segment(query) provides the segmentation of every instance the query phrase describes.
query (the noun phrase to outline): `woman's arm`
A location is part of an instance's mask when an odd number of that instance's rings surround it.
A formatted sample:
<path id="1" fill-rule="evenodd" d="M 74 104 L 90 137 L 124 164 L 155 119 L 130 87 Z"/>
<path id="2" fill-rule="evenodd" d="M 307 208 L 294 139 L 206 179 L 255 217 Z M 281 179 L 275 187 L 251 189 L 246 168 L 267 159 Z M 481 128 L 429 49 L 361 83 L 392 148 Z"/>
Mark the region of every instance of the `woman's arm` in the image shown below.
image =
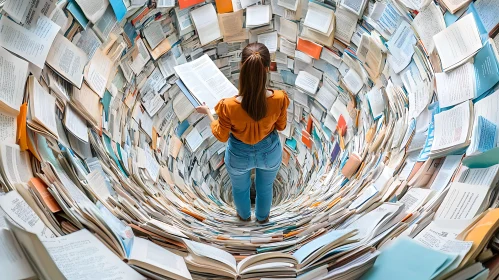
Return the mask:
<path id="1" fill-rule="evenodd" d="M 219 141 L 224 142 L 228 141 L 231 126 L 230 121 L 226 114 L 224 107 L 223 100 L 221 100 L 215 108 L 215 110 L 218 116 L 218 119 L 215 119 L 208 106 L 204 104 L 202 106 L 196 107 L 196 111 L 202 114 L 206 114 L 209 118 L 211 122 L 210 124 L 213 134 Z"/>

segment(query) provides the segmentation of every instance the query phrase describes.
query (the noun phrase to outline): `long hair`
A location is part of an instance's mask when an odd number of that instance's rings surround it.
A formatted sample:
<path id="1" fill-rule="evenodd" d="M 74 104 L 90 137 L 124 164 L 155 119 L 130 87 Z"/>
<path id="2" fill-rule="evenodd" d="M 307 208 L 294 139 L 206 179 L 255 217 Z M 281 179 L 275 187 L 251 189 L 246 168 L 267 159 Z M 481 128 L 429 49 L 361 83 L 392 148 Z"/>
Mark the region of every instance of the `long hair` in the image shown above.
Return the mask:
<path id="1" fill-rule="evenodd" d="M 265 117 L 267 113 L 266 93 L 267 77 L 267 69 L 270 65 L 270 53 L 266 46 L 260 43 L 251 43 L 244 48 L 242 52 L 240 75 L 239 76 L 239 95 L 243 97 L 241 104 L 242 107 L 253 120 L 258 121 Z"/>

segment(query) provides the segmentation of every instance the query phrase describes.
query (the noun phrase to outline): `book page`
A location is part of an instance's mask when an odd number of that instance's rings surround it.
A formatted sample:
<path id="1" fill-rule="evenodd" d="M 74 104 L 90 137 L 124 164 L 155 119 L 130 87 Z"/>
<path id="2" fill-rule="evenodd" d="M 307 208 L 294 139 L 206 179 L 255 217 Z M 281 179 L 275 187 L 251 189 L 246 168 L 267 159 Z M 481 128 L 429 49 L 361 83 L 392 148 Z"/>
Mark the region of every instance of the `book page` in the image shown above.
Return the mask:
<path id="1" fill-rule="evenodd" d="M 102 98 L 106 89 L 107 82 L 112 70 L 113 63 L 108 56 L 104 54 L 101 50 L 97 50 L 94 55 L 91 61 L 85 66 L 84 73 L 84 77 L 90 88 L 92 89 Z"/>
<path id="2" fill-rule="evenodd" d="M 301 1 L 297 0 L 277 0 L 277 5 L 281 6 L 282 7 L 292 11 L 296 11 L 299 3 Z"/>
<path id="3" fill-rule="evenodd" d="M 306 91 L 311 94 L 315 94 L 320 81 L 320 79 L 305 71 L 300 71 L 296 79 L 295 84 L 298 87 Z"/>
<path id="4" fill-rule="evenodd" d="M 374 88 L 367 93 L 367 97 L 369 101 L 369 105 L 371 109 L 372 114 L 375 120 L 379 118 L 383 113 L 385 106 L 385 104 L 382 92 L 378 89 Z"/>
<path id="5" fill-rule="evenodd" d="M 29 1 L 31 0 L 7 0 L 3 6 L 3 11 L 7 12 L 12 19 L 20 24 L 28 27 L 36 24 L 40 16 L 40 15 L 49 16 L 56 5 L 57 1 L 53 0 Z"/>
<path id="6" fill-rule="evenodd" d="M 343 77 L 343 80 L 348 89 L 354 94 L 357 94 L 363 86 L 363 82 L 361 78 L 354 69 L 350 69 L 347 74 Z"/>
<path id="7" fill-rule="evenodd" d="M 336 22 L 335 27 L 336 25 L 335 37 L 339 40 L 345 43 L 350 43 L 351 38 L 356 29 L 357 21 L 357 16 L 351 12 L 344 9 L 340 8 L 337 9 L 335 14 Z"/>
<path id="8" fill-rule="evenodd" d="M 435 214 L 435 219 L 450 219 L 454 220 L 473 219 L 482 209 L 482 205 L 487 196 L 489 190 L 489 186 L 479 185 L 473 185 L 464 183 L 452 182 L 449 190 L 443 201 Z"/>
<path id="9" fill-rule="evenodd" d="M 440 108 L 443 108 L 455 105 L 468 100 L 475 98 L 475 70 L 473 64 L 469 62 L 460 66 L 449 72 L 435 73 L 438 99 Z"/>
<path id="10" fill-rule="evenodd" d="M 92 58 L 97 50 L 102 44 L 100 40 L 93 30 L 93 29 L 89 28 L 81 32 L 76 34 L 73 38 L 72 42 L 79 48 L 84 51 L 87 55 L 89 60 L 92 59 Z"/>
<path id="11" fill-rule="evenodd" d="M 499 6 L 497 2 L 493 0 L 479 0 L 481 1 L 476 1 L 475 5 L 474 5 L 478 15 L 479 15 L 480 19 L 486 30 L 486 31 L 490 33 L 499 23 L 497 16 L 499 13 Z"/>
<path id="12" fill-rule="evenodd" d="M 268 24 L 270 20 L 270 6 L 268 5 L 255 5 L 257 6 L 252 6 L 247 8 L 246 11 L 246 27 L 257 26 Z"/>
<path id="13" fill-rule="evenodd" d="M 351 11 L 357 15 L 359 15 L 363 12 L 363 8 L 364 8 L 366 3 L 364 2 L 367 0 L 341 0 L 341 6 Z"/>
<path id="14" fill-rule="evenodd" d="M 238 91 L 234 85 L 230 82 L 216 66 L 206 53 L 205 55 L 193 61 L 175 67 L 176 72 L 193 95 L 201 102 L 205 102 L 208 107 L 213 109 L 220 99 L 230 97 L 237 95 Z"/>
<path id="15" fill-rule="evenodd" d="M 30 92 L 30 102 L 29 106 L 32 116 L 31 114 L 32 119 L 45 127 L 50 133 L 54 135 L 58 138 L 59 137 L 57 127 L 57 123 L 56 118 L 59 118 L 56 114 L 56 98 L 48 93 L 39 83 L 34 77 L 31 77 L 32 84 L 32 92 Z"/>
<path id="16" fill-rule="evenodd" d="M 447 70 L 460 65 L 465 62 L 465 60 L 477 52 L 482 46 L 476 23 L 472 14 L 468 14 L 444 30 L 433 36 L 433 39 L 441 61 L 443 69 Z"/>
<path id="17" fill-rule="evenodd" d="M 7 193 L 7 194 L 0 196 L 0 206 L 10 219 L 12 219 L 15 223 L 21 227 L 26 230 L 34 233 L 42 237 L 49 238 L 56 237 L 49 228 L 47 228 L 43 221 L 42 221 L 18 192 L 14 190 Z"/>
<path id="18" fill-rule="evenodd" d="M 6 17 L 2 17 L 0 20 L 0 45 L 6 49 L 29 61 L 39 68 L 43 69 L 51 45 L 59 31 L 60 27 L 45 16 L 41 16 L 38 20 L 36 26 L 29 30 L 17 24 Z"/>
<path id="19" fill-rule="evenodd" d="M 18 114 L 24 95 L 24 89 L 28 71 L 28 63 L 12 54 L 0 46 L 0 84 L 2 85 L 0 88 L 0 106 L 3 110 L 12 114 Z"/>
<path id="20" fill-rule="evenodd" d="M 0 228 L 0 245 L 2 249 L 0 252 L 0 270 L 2 273 L 2 277 L 5 277 L 5 279 L 20 279 L 35 278 L 36 276 L 29 263 L 13 234 L 7 229 Z"/>
<path id="21" fill-rule="evenodd" d="M 218 22 L 217 14 L 213 5 L 209 4 L 196 9 L 191 11 L 191 17 L 194 23 L 200 39 L 201 45 L 205 45 L 209 43 L 222 37 L 222 36 Z"/>
<path id="22" fill-rule="evenodd" d="M 14 116 L 0 112 L 0 142 L 2 143 L 11 144 L 15 144 L 16 140 L 17 120 Z"/>
<path id="23" fill-rule="evenodd" d="M 325 34 L 328 32 L 330 24 L 333 19 L 333 11 L 317 4 L 309 1 L 309 7 L 303 24 L 308 27 L 318 31 Z"/>
<path id="24" fill-rule="evenodd" d="M 80 89 L 83 81 L 83 72 L 85 65 L 87 62 L 87 54 L 77 47 L 62 35 L 58 34 L 55 39 L 53 44 L 47 57 L 47 64 L 54 70 L 61 75 L 67 80 Z"/>
<path id="25" fill-rule="evenodd" d="M 197 255 L 207 258 L 211 258 L 212 259 L 223 263 L 227 265 L 232 268 L 236 273 L 237 269 L 236 259 L 229 253 L 225 251 L 209 245 L 193 241 L 188 240 L 184 240 L 185 243 L 190 251 Z"/>
<path id="26" fill-rule="evenodd" d="M 109 1 L 103 0 L 76 0 L 79 6 L 82 10 L 86 17 L 93 23 L 94 23 L 100 19 L 104 13 L 109 4 Z"/>
<path id="27" fill-rule="evenodd" d="M 191 279 L 191 276 L 183 258 L 182 257 L 171 252 L 164 248 L 159 246 L 148 240 L 141 238 L 135 238 L 134 240 L 133 247 L 128 258 L 130 260 L 136 260 L 169 272 L 170 273 L 180 276 L 184 278 Z M 170 276 L 169 274 L 164 276 Z"/>
<path id="28" fill-rule="evenodd" d="M 257 38 L 257 42 L 260 43 L 264 44 L 268 49 L 270 53 L 273 53 L 277 51 L 278 36 L 276 31 L 268 33 L 260 34 L 259 34 Z"/>
<path id="29" fill-rule="evenodd" d="M 433 151 L 443 149 L 462 144 L 467 140 L 470 120 L 471 115 L 469 102 L 464 102 L 448 110 L 435 115 L 435 128 L 433 144 L 430 151 Z"/>
<path id="30" fill-rule="evenodd" d="M 70 132 L 81 140 L 85 142 L 89 142 L 88 134 L 88 130 L 85 119 L 83 118 L 77 113 L 73 110 L 71 106 L 66 106 L 66 111 L 64 117 L 64 124 L 65 126 Z"/>
<path id="31" fill-rule="evenodd" d="M 285 38 L 291 42 L 295 43 L 297 39 L 298 29 L 298 25 L 295 23 L 291 21 L 285 19 L 281 17 L 280 19 L 279 34 L 280 35 Z"/>
<path id="32" fill-rule="evenodd" d="M 151 48 L 152 49 L 156 48 L 166 37 L 166 35 L 163 31 L 161 24 L 159 21 L 153 21 L 153 22 L 148 25 L 148 26 L 144 28 L 143 33 L 144 36 L 146 40 Z"/>
<path id="33" fill-rule="evenodd" d="M 433 36 L 437 34 L 446 28 L 445 22 L 443 17 L 439 9 L 432 0 L 431 3 L 414 18 L 412 25 L 415 29 L 424 46 L 426 49 L 427 53 L 432 53 L 435 45 L 434 43 Z"/>
<path id="34" fill-rule="evenodd" d="M 138 279 L 146 279 L 132 269 L 114 254 L 99 240 L 92 234 L 88 230 L 84 229 L 61 237 L 50 239 L 41 239 L 44 246 L 57 266 L 67 279 L 86 279 L 95 275 L 99 275 L 99 279 L 133 280 Z M 77 258 L 72 256 L 80 256 Z"/>

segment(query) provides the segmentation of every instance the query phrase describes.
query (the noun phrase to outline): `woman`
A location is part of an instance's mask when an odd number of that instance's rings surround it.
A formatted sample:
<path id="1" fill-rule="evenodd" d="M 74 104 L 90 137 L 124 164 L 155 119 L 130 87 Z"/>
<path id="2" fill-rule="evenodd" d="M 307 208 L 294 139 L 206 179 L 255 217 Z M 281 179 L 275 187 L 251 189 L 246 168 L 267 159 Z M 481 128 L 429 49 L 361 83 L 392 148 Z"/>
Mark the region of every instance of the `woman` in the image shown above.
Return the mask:
<path id="1" fill-rule="evenodd" d="M 231 180 L 233 196 L 239 219 L 246 222 L 251 220 L 250 190 L 251 180 L 251 170 L 256 169 L 255 185 L 256 189 L 256 205 L 255 215 L 258 222 L 263 223 L 268 222 L 273 192 L 273 184 L 282 160 L 282 148 L 277 131 L 281 131 L 285 129 L 287 121 L 287 108 L 289 104 L 289 99 L 284 91 L 267 89 L 267 75 L 270 65 L 270 54 L 265 45 L 258 43 L 252 43 L 245 47 L 242 52 L 241 66 L 239 78 L 239 95 L 229 98 L 223 99 L 216 105 L 215 109 L 218 119 L 214 118 L 207 106 L 201 106 L 196 108 L 199 113 L 207 114 L 211 120 L 211 127 L 214 137 L 223 142 L 228 141 L 225 157 L 225 164 Z"/>

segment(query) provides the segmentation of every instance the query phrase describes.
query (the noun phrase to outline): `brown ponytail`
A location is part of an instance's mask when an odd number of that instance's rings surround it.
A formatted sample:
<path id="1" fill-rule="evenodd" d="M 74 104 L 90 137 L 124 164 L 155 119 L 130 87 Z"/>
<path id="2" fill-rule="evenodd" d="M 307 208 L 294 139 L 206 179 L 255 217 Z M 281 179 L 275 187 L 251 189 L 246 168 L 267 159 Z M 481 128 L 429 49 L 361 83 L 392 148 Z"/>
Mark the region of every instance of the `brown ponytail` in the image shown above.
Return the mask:
<path id="1" fill-rule="evenodd" d="M 243 97 L 241 104 L 242 107 L 253 120 L 258 121 L 265 117 L 267 113 L 266 93 L 267 77 L 267 69 L 270 65 L 270 53 L 266 46 L 260 43 L 252 43 L 243 48 L 241 62 L 242 63 L 239 78 L 239 95 Z"/>

